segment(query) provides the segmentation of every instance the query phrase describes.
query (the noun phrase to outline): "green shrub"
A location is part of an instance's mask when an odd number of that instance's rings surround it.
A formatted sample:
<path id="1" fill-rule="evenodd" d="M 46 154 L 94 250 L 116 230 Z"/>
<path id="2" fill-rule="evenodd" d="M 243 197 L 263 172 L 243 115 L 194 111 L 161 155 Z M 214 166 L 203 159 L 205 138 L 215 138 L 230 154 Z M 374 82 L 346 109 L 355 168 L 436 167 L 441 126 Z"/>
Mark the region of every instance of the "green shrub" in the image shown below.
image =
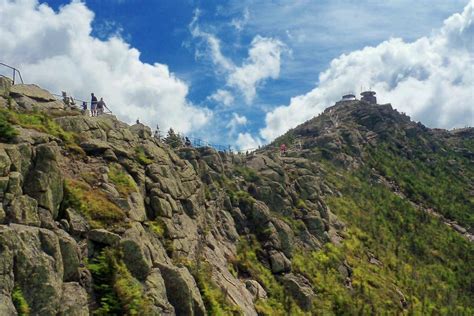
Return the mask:
<path id="1" fill-rule="evenodd" d="M 26 300 L 23 295 L 22 291 L 21 290 L 18 286 L 15 286 L 12 293 L 12 300 L 16 310 L 19 316 L 25 316 L 30 314 L 30 309 Z"/>
<path id="2" fill-rule="evenodd" d="M 154 221 L 152 221 L 148 222 L 151 229 L 158 237 L 162 238 L 166 235 L 167 231 L 167 229 L 165 223 L 159 218 L 158 218 Z"/>
<path id="3" fill-rule="evenodd" d="M 256 201 L 249 193 L 245 191 L 240 190 L 235 192 L 233 191 L 229 191 L 228 194 L 230 198 L 232 203 L 236 205 L 240 205 L 245 207 L 251 207 Z"/>
<path id="4" fill-rule="evenodd" d="M 131 176 L 123 170 L 123 168 L 118 164 L 111 164 L 109 167 L 108 177 L 110 181 L 114 184 L 118 192 L 123 196 L 127 196 L 131 193 L 137 191 L 137 187 L 135 182 Z"/>
<path id="5" fill-rule="evenodd" d="M 82 213 L 88 220 L 92 227 L 96 228 L 105 227 L 108 225 L 119 223 L 125 218 L 125 214 L 119 207 L 109 200 L 105 194 L 100 190 L 91 188 L 87 183 L 81 181 L 70 179 L 66 179 L 65 182 L 64 192 L 65 194 L 62 205 L 62 209 L 66 209 L 67 207 L 71 207 Z"/>
<path id="6" fill-rule="evenodd" d="M 260 245 L 255 237 L 252 235 L 247 239 L 242 238 L 239 243 L 237 249 L 237 257 L 233 263 L 235 269 L 239 276 L 250 277 L 258 281 L 267 292 L 268 299 L 257 301 L 256 308 L 259 315 L 302 315 L 304 314 L 298 306 L 293 300 L 290 295 L 278 281 L 273 273 L 260 262 L 257 256 L 257 252 L 261 250 Z"/>
<path id="7" fill-rule="evenodd" d="M 150 313 L 150 301 L 144 296 L 142 286 L 131 274 L 123 262 L 120 252 L 106 247 L 97 257 L 92 259 L 88 266 L 93 278 L 93 287 L 95 292 L 99 299 L 99 308 L 92 312 L 95 315 L 146 315 Z"/>
<path id="8" fill-rule="evenodd" d="M 4 111 L 0 111 L 0 139 L 7 142 L 11 141 L 14 137 L 18 135 L 18 133 L 9 121 L 7 116 Z"/>

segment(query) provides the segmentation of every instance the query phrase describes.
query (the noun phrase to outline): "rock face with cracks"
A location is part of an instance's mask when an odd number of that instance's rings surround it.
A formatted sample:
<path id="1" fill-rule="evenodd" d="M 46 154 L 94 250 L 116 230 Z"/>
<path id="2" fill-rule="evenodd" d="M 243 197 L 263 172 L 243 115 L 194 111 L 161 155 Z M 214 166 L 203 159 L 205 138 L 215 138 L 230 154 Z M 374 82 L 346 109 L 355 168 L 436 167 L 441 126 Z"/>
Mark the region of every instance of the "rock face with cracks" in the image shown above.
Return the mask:
<path id="1" fill-rule="evenodd" d="M 427 131 L 396 112 L 388 105 L 373 109 L 359 103 L 340 105 L 290 132 L 290 137 L 299 139 L 298 148 L 292 146 L 286 156 L 282 156 L 270 145 L 248 156 L 219 152 L 209 148 L 171 148 L 152 136 L 150 129 L 140 124 L 129 126 L 109 114 L 92 118 L 55 100 L 50 93 L 34 85 L 14 85 L 0 77 L 0 110 L 18 132 L 14 138 L 2 141 L 0 148 L 0 315 L 15 315 L 25 310 L 34 315 L 81 315 L 111 313 L 150 315 L 194 315 L 311 313 L 318 309 L 317 300 L 325 294 L 313 272 L 301 265 L 301 258 L 315 253 L 314 262 L 322 259 L 315 254 L 330 246 L 339 247 L 348 239 L 347 223 L 331 210 L 327 200 L 341 195 L 340 188 L 327 179 L 328 170 L 323 161 L 332 161 L 343 170 L 354 170 L 365 164 L 364 147 L 388 139 L 396 139 L 399 146 L 409 146 L 398 138 Z M 451 146 L 470 160 L 474 156 L 461 140 L 473 135 L 472 129 L 461 132 L 433 131 L 439 146 Z M 341 263 L 334 270 L 348 292 L 352 291 L 354 274 L 348 262 Z M 451 227 L 464 238 L 471 239 L 472 227 L 452 218 Z M 42 127 L 24 123 L 25 117 L 37 115 L 39 109 L 48 119 L 48 124 Z M 405 193 L 380 175 L 379 180 L 392 190 Z M 291 139 L 285 134 L 277 143 Z M 381 268 L 385 264 L 373 256 Z M 396 133 L 385 133 L 391 127 Z M 434 146 L 428 140 L 424 146 Z"/>

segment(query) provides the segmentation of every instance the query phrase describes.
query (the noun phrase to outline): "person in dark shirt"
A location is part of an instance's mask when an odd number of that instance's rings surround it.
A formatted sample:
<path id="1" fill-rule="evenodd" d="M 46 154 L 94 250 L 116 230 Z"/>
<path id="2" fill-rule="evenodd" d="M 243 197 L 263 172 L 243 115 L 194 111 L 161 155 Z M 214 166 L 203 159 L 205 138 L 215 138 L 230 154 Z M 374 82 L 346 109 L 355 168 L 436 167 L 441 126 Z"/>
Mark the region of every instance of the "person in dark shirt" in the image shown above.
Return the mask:
<path id="1" fill-rule="evenodd" d="M 192 145 L 192 144 L 189 138 L 187 137 L 185 137 L 185 146 L 187 147 L 191 147 Z"/>
<path id="2" fill-rule="evenodd" d="M 96 95 L 95 97 L 94 93 L 91 93 L 91 112 L 92 116 L 97 116 L 97 105 L 98 101 Z"/>

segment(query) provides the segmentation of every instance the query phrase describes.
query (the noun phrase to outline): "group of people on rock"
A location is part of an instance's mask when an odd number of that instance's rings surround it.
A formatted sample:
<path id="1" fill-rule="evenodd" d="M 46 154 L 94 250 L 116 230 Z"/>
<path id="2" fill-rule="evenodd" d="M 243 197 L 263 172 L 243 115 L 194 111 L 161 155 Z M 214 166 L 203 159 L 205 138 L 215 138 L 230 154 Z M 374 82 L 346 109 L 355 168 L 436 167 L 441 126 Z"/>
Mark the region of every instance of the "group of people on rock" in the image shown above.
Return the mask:
<path id="1" fill-rule="evenodd" d="M 108 109 L 102 97 L 98 100 L 94 93 L 91 93 L 90 112 L 92 117 L 96 116 L 100 116 L 98 115 L 104 114 L 105 109 L 109 110 Z M 62 99 L 66 106 L 76 106 L 75 100 L 72 96 L 68 96 L 66 92 L 62 91 Z M 88 106 L 86 101 L 82 101 L 82 109 L 85 114 L 88 109 Z"/>
<path id="2" fill-rule="evenodd" d="M 102 97 L 101 97 L 99 102 L 97 98 L 94 94 L 95 93 L 91 93 L 91 116 L 97 116 L 103 114 L 106 107 L 106 105 Z M 87 104 L 84 105 L 87 107 Z"/>

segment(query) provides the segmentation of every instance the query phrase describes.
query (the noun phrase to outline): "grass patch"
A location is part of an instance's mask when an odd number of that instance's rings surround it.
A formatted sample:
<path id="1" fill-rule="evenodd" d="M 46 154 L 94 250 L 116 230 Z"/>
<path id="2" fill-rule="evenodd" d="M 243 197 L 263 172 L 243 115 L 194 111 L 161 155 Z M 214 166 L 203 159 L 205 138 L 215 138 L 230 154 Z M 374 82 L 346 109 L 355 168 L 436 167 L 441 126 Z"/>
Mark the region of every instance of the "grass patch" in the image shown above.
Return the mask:
<path id="1" fill-rule="evenodd" d="M 119 223 L 125 218 L 125 213 L 116 205 L 109 200 L 104 193 L 97 189 L 93 189 L 87 183 L 71 179 L 65 179 L 65 195 L 62 208 L 72 207 L 85 216 L 93 228 L 100 228 Z"/>
<path id="2" fill-rule="evenodd" d="M 50 117 L 46 113 L 37 111 L 29 112 L 18 112 L 11 110 L 2 109 L 0 112 L 0 125 L 2 117 L 11 124 L 20 126 L 27 129 L 32 129 L 49 134 L 62 140 L 66 148 L 72 152 L 82 155 L 85 155 L 84 151 L 77 144 L 77 140 L 78 136 L 74 133 L 65 131 Z"/>
<path id="3" fill-rule="evenodd" d="M 248 192 L 241 190 L 237 191 L 229 191 L 227 192 L 230 199 L 233 205 L 238 205 L 244 207 L 251 207 L 256 201 Z"/>
<path id="4" fill-rule="evenodd" d="M 15 286 L 12 293 L 12 300 L 16 310 L 19 316 L 25 316 L 30 315 L 30 309 L 28 304 L 22 293 L 21 289 L 17 286 Z"/>
<path id="5" fill-rule="evenodd" d="M 131 193 L 137 191 L 137 187 L 135 182 L 131 176 L 127 173 L 124 170 L 119 164 L 110 164 L 109 167 L 108 177 L 110 181 L 114 184 L 118 192 L 123 196 L 127 196 Z"/>
<path id="6" fill-rule="evenodd" d="M 260 182 L 260 178 L 256 171 L 250 168 L 246 167 L 235 167 L 234 169 L 237 175 L 239 175 L 243 177 L 246 181 L 254 183 L 258 183 Z"/>
<path id="7" fill-rule="evenodd" d="M 153 221 L 148 222 L 150 228 L 159 238 L 163 238 L 165 237 L 167 233 L 167 229 L 165 223 L 159 218 L 158 218 Z"/>
<path id="8" fill-rule="evenodd" d="M 106 247 L 97 257 L 92 259 L 88 266 L 93 278 L 93 287 L 99 299 L 99 308 L 92 312 L 93 315 L 148 315 L 151 311 L 151 303 L 144 295 L 142 286 L 131 274 L 122 260 L 122 256 L 120 252 Z"/>
<path id="9" fill-rule="evenodd" d="M 153 163 L 153 160 L 151 159 L 147 156 L 143 147 L 136 147 L 135 150 L 135 158 L 140 164 L 145 165 L 145 166 Z"/>
<path id="10" fill-rule="evenodd" d="M 304 200 L 302 199 L 298 199 L 296 205 L 297 208 L 300 209 L 308 209 L 308 208 Z"/>

